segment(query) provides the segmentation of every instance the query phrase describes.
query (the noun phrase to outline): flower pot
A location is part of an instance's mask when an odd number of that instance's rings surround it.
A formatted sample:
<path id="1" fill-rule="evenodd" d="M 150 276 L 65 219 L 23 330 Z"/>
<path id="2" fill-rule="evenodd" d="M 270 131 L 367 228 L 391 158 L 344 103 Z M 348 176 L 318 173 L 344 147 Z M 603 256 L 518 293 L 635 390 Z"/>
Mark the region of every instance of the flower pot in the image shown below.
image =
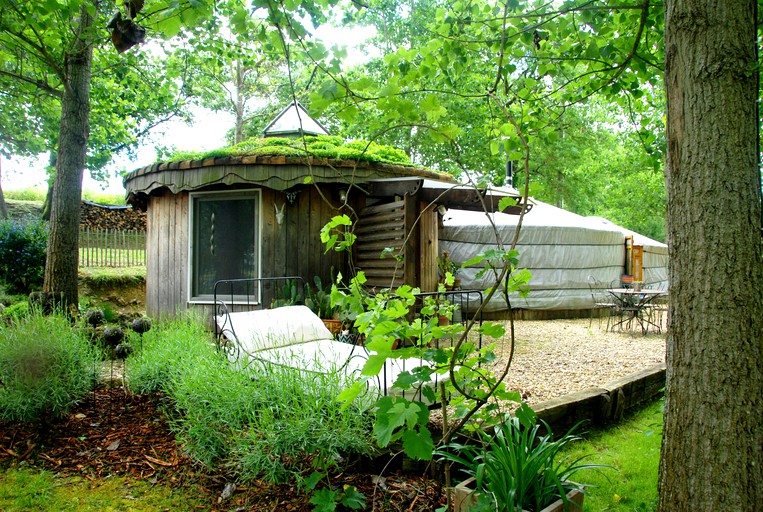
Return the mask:
<path id="1" fill-rule="evenodd" d="M 452 500 L 454 512 L 469 512 L 476 506 L 477 500 L 477 493 L 474 489 L 475 479 L 472 477 L 458 484 L 453 490 Z M 564 501 L 559 499 L 537 512 L 579 512 L 583 510 L 582 506 L 584 495 L 582 491 L 578 489 L 572 489 L 567 494 L 569 508 L 565 510 Z"/>

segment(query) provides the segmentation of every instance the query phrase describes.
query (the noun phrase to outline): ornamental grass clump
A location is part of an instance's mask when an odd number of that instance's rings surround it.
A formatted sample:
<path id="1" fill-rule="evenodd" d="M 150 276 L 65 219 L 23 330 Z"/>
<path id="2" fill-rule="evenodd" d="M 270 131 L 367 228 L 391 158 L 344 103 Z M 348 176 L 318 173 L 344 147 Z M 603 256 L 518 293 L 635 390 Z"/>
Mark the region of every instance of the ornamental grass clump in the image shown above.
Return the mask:
<path id="1" fill-rule="evenodd" d="M 246 427 L 236 438 L 230 463 L 246 481 L 261 477 L 272 482 L 283 482 L 296 475 L 302 475 L 312 467 L 326 469 L 353 455 L 369 455 L 375 450 L 372 434 L 372 418 L 357 402 L 346 406 L 337 401 L 337 397 L 347 383 L 341 372 L 328 371 L 324 373 L 297 370 L 283 365 L 259 362 L 251 370 L 250 376 L 256 375 L 250 387 L 249 399 L 256 405 L 248 419 Z"/>
<path id="2" fill-rule="evenodd" d="M 13 321 L 0 329 L 0 420 L 29 422 L 64 416 L 85 394 L 93 389 L 97 380 L 100 357 L 97 351 L 80 330 L 72 326 L 70 320 L 61 314 L 44 316 L 37 311 Z"/>
<path id="3" fill-rule="evenodd" d="M 201 316 L 190 313 L 178 318 L 160 323 L 141 336 L 136 333 L 131 333 L 129 343 L 138 350 L 127 361 L 127 376 L 131 391 L 138 393 L 153 393 L 166 390 L 167 383 L 179 373 L 187 370 L 189 361 L 194 362 L 207 359 L 217 359 L 211 336 L 205 328 Z"/>
<path id="4" fill-rule="evenodd" d="M 210 467 L 225 467 L 245 482 L 259 478 L 280 482 L 311 469 L 316 459 L 321 458 L 321 466 L 349 455 L 370 453 L 373 449 L 370 416 L 357 406 L 344 406 L 335 399 L 345 382 L 337 373 L 304 372 L 282 365 L 252 361 L 244 368 L 229 362 L 224 353 L 218 352 L 201 318 L 186 318 L 155 325 L 141 340 L 131 340 L 137 352 L 127 360 L 126 374 L 132 391 L 140 393 L 163 392 L 166 396 L 169 422 L 179 441 L 193 459 Z"/>
<path id="5" fill-rule="evenodd" d="M 608 467 L 600 465 L 580 463 L 585 457 L 570 460 L 560 455 L 562 449 L 581 438 L 573 434 L 578 424 L 556 441 L 546 422 L 526 419 L 524 426 L 516 416 L 510 416 L 494 427 L 491 432 L 478 430 L 481 444 L 476 445 L 452 443 L 437 451 L 441 459 L 458 464 L 463 472 L 475 479 L 476 487 L 475 494 L 477 501 L 475 510 L 487 510 L 500 512 L 529 511 L 538 511 L 560 499 L 569 508 L 568 491 L 575 489 L 582 490 L 582 486 L 572 481 L 573 476 L 581 470 Z M 541 435 L 541 428 L 547 433 Z"/>

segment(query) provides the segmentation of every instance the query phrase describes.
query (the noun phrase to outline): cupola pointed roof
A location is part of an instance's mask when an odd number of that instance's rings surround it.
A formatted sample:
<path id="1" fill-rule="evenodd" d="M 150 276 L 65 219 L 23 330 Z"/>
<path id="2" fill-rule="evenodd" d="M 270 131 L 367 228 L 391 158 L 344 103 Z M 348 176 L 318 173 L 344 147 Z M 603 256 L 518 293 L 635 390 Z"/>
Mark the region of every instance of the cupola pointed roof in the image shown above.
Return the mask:
<path id="1" fill-rule="evenodd" d="M 268 124 L 264 130 L 264 137 L 299 137 L 303 135 L 329 135 L 326 129 L 317 121 L 313 119 L 299 102 L 294 101 L 285 108 Z"/>

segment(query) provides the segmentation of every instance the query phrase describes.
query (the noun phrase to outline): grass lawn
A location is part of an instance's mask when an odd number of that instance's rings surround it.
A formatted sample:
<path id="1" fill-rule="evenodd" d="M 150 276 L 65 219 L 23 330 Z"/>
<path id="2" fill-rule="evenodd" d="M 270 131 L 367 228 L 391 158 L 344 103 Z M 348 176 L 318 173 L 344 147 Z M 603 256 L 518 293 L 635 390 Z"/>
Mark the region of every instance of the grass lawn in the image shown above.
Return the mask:
<path id="1" fill-rule="evenodd" d="M 199 507 L 207 509 L 202 497 L 191 497 L 187 493 L 160 485 L 152 486 L 149 482 L 119 477 L 92 480 L 81 477 L 59 478 L 50 472 L 27 468 L 23 469 L 13 468 L 0 472 L 0 510 L 7 511 L 118 511 L 192 510 Z"/>
<path id="2" fill-rule="evenodd" d="M 590 454 L 585 463 L 610 465 L 615 468 L 581 472 L 578 476 L 578 480 L 587 485 L 587 495 L 584 501 L 585 512 L 610 511 L 651 511 L 655 509 L 657 500 L 657 483 L 662 427 L 662 401 L 658 401 L 638 411 L 629 417 L 622 423 L 604 430 L 592 430 L 582 435 L 586 441 L 574 444 L 565 454 L 575 458 Z"/>

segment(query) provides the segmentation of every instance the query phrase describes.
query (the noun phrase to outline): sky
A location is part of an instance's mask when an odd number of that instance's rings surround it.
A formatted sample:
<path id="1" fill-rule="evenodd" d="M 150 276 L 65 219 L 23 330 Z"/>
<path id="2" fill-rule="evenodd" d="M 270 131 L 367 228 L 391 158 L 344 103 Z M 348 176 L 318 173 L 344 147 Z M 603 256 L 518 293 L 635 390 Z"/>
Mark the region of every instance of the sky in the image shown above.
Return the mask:
<path id="1" fill-rule="evenodd" d="M 196 109 L 194 124 L 188 125 L 181 121 L 170 121 L 148 135 L 142 147 L 138 151 L 134 160 L 119 156 L 109 168 L 109 172 L 112 176 L 106 184 L 94 180 L 86 173 L 83 183 L 83 190 L 102 191 L 111 194 L 124 194 L 125 190 L 122 184 L 122 179 L 117 175 L 124 169 L 131 171 L 154 163 L 156 159 L 155 145 L 174 146 L 179 150 L 210 150 L 226 146 L 225 133 L 233 127 L 234 121 L 232 115 L 224 113 L 217 113 L 204 109 Z M 38 188 L 45 190 L 47 186 L 47 174 L 45 170 L 47 156 L 39 159 L 2 159 L 2 190 L 14 190 L 30 188 Z"/>

